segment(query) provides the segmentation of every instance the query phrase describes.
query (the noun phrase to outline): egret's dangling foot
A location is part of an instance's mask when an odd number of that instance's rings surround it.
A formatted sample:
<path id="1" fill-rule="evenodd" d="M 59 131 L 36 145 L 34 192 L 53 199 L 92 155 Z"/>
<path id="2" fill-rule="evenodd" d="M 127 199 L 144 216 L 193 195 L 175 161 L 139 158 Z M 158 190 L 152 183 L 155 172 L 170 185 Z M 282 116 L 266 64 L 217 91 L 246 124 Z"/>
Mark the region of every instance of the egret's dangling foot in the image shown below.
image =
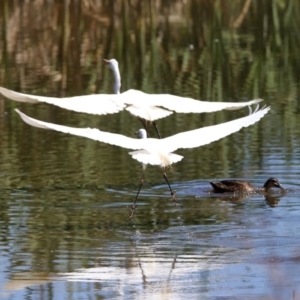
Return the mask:
<path id="1" fill-rule="evenodd" d="M 173 191 L 167 178 L 167 176 L 165 172 L 163 170 L 163 175 L 169 187 L 173 201 L 176 203 L 177 203 L 175 192 Z"/>

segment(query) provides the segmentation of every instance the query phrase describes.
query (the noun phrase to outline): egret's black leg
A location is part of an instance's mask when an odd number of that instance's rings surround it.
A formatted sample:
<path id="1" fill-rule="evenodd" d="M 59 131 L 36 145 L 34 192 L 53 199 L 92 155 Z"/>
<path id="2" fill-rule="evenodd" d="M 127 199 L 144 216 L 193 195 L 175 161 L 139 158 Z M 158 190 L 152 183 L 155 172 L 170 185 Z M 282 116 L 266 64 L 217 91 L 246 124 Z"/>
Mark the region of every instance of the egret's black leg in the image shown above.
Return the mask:
<path id="1" fill-rule="evenodd" d="M 153 123 L 153 127 L 154 126 L 156 131 L 159 138 L 160 140 L 161 138 L 161 136 L 156 123 L 155 121 L 151 122 Z"/>
<path id="2" fill-rule="evenodd" d="M 143 120 L 145 119 L 140 118 L 139 119 L 147 133 L 147 137 L 150 138 L 150 136 L 149 132 L 147 128 L 147 121 Z"/>
<path id="3" fill-rule="evenodd" d="M 175 193 L 172 189 L 168 180 L 167 177 L 166 173 L 163 171 L 163 175 L 169 187 L 173 201 L 176 202 L 178 202 L 176 200 Z"/>
<path id="4" fill-rule="evenodd" d="M 150 136 L 147 126 L 147 121 L 141 118 L 139 118 L 139 119 L 147 133 L 148 138 L 150 138 Z M 160 140 L 161 138 L 161 136 L 157 125 L 155 121 L 152 122 L 155 129 L 159 138 Z"/>
<path id="5" fill-rule="evenodd" d="M 142 178 L 140 183 L 138 191 L 132 206 L 131 209 L 130 215 L 129 216 L 129 220 L 131 220 L 133 216 L 136 206 L 136 202 L 138 198 L 140 191 L 144 183 L 144 169 L 143 171 Z"/>

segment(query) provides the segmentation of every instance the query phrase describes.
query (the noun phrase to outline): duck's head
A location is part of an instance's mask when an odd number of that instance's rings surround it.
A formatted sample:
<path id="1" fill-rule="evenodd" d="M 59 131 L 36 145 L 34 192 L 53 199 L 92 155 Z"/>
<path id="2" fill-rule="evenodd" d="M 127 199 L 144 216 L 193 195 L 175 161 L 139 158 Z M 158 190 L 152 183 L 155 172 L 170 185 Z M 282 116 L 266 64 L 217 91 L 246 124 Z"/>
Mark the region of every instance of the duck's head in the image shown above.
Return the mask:
<path id="1" fill-rule="evenodd" d="M 285 188 L 279 183 L 278 179 L 274 178 L 270 178 L 265 182 L 264 187 L 266 190 L 267 192 L 270 188 L 274 187 L 281 188 L 279 189 L 285 190 Z"/>

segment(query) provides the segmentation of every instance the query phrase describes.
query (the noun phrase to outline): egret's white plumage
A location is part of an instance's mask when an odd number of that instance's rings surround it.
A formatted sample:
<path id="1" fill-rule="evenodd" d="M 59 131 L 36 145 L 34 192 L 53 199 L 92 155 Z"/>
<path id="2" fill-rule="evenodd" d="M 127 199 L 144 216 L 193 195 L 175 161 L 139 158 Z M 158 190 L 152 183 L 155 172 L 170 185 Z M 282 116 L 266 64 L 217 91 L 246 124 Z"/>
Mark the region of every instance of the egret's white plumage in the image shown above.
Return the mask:
<path id="1" fill-rule="evenodd" d="M 174 112 L 181 113 L 196 113 L 213 112 L 226 109 L 227 110 L 237 109 L 259 103 L 263 99 L 257 99 L 246 102 L 241 102 L 237 103 L 231 102 L 213 102 L 196 100 L 191 98 L 183 97 L 167 94 L 149 94 L 136 90 L 131 89 L 125 92 L 120 94 L 121 80 L 118 63 L 114 58 L 110 60 L 105 60 L 109 65 L 113 72 L 115 80 L 114 87 L 114 94 L 98 94 L 86 95 L 64 98 L 38 96 L 20 93 L 1 87 L 0 88 L 0 93 L 10 99 L 21 102 L 34 103 L 43 102 L 78 112 L 101 115 L 105 114 L 116 113 L 124 109 L 128 111 L 133 115 L 146 120 L 152 122 L 158 119 L 166 117 Z"/>

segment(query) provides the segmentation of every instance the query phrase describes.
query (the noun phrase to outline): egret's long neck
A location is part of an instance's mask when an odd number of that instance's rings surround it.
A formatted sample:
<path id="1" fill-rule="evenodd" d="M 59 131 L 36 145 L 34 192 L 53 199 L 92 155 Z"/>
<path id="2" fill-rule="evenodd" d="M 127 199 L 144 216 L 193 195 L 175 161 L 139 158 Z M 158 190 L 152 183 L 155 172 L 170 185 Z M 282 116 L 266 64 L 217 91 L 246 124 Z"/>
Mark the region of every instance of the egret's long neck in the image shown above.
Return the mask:
<path id="1" fill-rule="evenodd" d="M 147 137 L 147 131 L 144 129 L 140 129 L 139 131 L 135 133 L 139 139 L 146 139 Z"/>
<path id="2" fill-rule="evenodd" d="M 141 139 L 147 139 L 148 137 L 148 136 L 143 134 L 140 138 Z"/>
<path id="3" fill-rule="evenodd" d="M 140 133 L 139 138 L 140 139 L 147 139 L 148 137 L 146 130 L 144 130 Z"/>
<path id="4" fill-rule="evenodd" d="M 120 94 L 121 82 L 121 78 L 120 74 L 119 69 L 118 67 L 112 69 L 114 76 L 115 80 L 114 85 L 114 94 Z"/>

